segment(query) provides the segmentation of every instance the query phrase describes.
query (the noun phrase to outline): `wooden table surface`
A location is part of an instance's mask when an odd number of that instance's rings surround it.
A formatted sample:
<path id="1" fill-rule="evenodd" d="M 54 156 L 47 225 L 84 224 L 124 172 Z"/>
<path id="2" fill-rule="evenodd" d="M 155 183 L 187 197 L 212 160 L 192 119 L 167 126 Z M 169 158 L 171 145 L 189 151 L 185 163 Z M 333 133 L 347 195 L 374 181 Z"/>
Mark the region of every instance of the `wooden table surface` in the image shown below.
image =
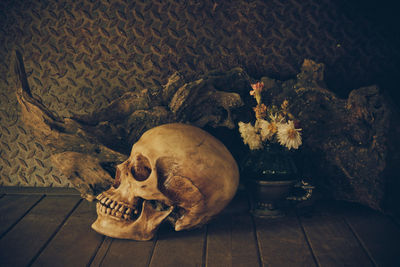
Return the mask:
<path id="1" fill-rule="evenodd" d="M 0 200 L 0 266 L 184 266 L 400 266 L 400 228 L 398 222 L 389 217 L 360 206 L 341 203 L 318 203 L 306 212 L 299 210 L 290 210 L 287 216 L 279 219 L 262 219 L 251 216 L 246 195 L 241 192 L 221 215 L 204 227 L 190 231 L 176 232 L 167 224 L 161 226 L 154 240 L 143 242 L 115 239 L 103 236 L 91 229 L 90 225 L 96 218 L 95 205 L 74 195 L 24 194 L 2 194 Z"/>

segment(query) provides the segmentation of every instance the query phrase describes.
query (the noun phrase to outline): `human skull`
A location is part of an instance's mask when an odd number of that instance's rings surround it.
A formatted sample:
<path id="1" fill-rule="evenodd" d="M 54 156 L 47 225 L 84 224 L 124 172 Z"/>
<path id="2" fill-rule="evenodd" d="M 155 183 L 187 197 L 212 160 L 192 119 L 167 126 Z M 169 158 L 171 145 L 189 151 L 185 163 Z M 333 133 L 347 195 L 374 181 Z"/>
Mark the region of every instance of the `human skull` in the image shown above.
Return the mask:
<path id="1" fill-rule="evenodd" d="M 133 145 L 130 157 L 124 162 L 117 166 L 115 181 L 113 186 L 108 190 L 98 195 L 97 211 L 98 217 L 91 227 L 101 234 L 116 238 L 139 240 L 149 240 L 153 237 L 159 225 L 165 220 L 172 223 L 176 231 L 198 227 L 206 223 L 226 206 L 234 196 L 238 187 L 239 175 L 237 164 L 227 148 L 218 140 L 206 132 L 196 127 L 183 124 L 174 123 L 159 126 L 145 132 L 139 140 Z"/>

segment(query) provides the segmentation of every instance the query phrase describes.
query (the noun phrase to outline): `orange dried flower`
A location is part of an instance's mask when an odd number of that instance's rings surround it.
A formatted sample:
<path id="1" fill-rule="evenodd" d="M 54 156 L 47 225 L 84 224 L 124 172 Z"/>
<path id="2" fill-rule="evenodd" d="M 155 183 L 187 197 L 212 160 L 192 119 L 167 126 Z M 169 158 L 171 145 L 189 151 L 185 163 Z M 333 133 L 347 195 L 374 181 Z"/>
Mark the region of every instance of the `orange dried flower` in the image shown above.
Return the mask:
<path id="1" fill-rule="evenodd" d="M 253 108 L 253 109 L 255 113 L 256 118 L 259 119 L 266 117 L 267 113 L 267 108 L 264 103 L 260 104 Z"/>
<path id="2" fill-rule="evenodd" d="M 282 104 L 281 105 L 281 109 L 286 110 L 287 110 L 289 104 L 288 100 L 284 100 Z"/>
<path id="3" fill-rule="evenodd" d="M 264 83 L 262 82 L 258 82 L 254 84 L 251 84 L 251 86 L 255 92 L 261 92 L 264 86 Z"/>
<path id="4" fill-rule="evenodd" d="M 250 90 L 250 95 L 254 96 L 257 102 L 257 104 L 260 104 L 261 102 L 261 93 L 264 87 L 264 83 L 262 82 L 258 82 L 254 84 L 251 84 L 251 86 L 253 90 L 251 92 Z"/>

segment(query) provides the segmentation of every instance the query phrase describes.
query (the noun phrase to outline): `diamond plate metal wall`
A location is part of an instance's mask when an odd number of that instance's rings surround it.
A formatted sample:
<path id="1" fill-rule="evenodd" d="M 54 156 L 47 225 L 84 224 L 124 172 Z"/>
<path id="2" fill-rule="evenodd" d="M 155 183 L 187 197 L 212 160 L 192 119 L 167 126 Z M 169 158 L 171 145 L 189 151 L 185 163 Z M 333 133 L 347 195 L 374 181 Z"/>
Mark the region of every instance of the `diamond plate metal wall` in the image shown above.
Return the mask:
<path id="1" fill-rule="evenodd" d="M 344 94 L 353 86 L 372 82 L 372 78 L 387 70 L 398 67 L 399 52 L 394 48 L 399 41 L 360 16 L 348 17 L 339 2 L 334 0 L 210 1 L 169 1 L 83 0 L 72 1 L 6 0 L 0 2 L 0 123 L 0 185 L 69 187 L 69 183 L 51 164 L 46 148 L 36 141 L 20 121 L 15 94 L 15 76 L 12 71 L 15 48 L 22 52 L 33 93 L 41 97 L 47 107 L 63 117 L 74 113 L 86 113 L 102 107 L 126 91 L 161 86 L 172 72 L 179 71 L 189 80 L 212 69 L 227 70 L 239 65 L 254 77 L 266 75 L 284 79 L 296 74 L 304 58 L 310 58 L 327 64 L 328 78 L 339 81 L 339 87 L 346 89 L 337 92 Z"/>

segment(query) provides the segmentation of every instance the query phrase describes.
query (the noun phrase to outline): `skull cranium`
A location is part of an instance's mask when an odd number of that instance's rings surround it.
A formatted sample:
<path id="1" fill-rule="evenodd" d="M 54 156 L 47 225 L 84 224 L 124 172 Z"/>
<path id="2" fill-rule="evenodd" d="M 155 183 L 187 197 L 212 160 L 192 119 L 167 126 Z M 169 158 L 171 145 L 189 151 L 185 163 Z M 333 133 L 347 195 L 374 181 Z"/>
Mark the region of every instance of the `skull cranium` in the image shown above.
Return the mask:
<path id="1" fill-rule="evenodd" d="M 174 123 L 156 127 L 144 133 L 137 143 L 133 145 L 130 157 L 117 167 L 115 182 L 111 188 L 98 196 L 97 210 L 98 216 L 97 220 L 93 223 L 92 228 L 102 234 L 117 238 L 140 240 L 149 240 L 153 237 L 158 227 L 165 219 L 173 224 L 176 231 L 197 227 L 206 223 L 226 206 L 233 197 L 237 189 L 239 178 L 239 174 L 237 165 L 231 154 L 221 142 L 206 132 L 196 127 L 183 124 Z"/>

